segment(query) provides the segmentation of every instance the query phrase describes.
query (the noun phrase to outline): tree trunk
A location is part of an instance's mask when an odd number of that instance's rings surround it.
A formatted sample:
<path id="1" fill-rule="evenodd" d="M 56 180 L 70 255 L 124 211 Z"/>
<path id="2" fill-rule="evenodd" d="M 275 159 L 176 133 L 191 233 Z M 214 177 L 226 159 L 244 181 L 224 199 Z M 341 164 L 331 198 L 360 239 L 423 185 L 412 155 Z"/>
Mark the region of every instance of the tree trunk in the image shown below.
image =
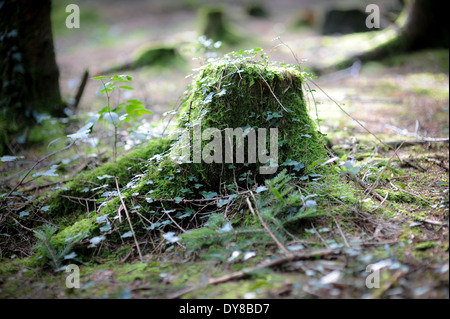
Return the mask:
<path id="1" fill-rule="evenodd" d="M 405 24 L 399 31 L 398 37 L 368 52 L 353 56 L 341 62 L 336 65 L 319 71 L 321 73 L 327 73 L 336 69 L 340 69 L 349 67 L 357 60 L 364 62 L 383 59 L 389 55 L 429 48 L 436 48 L 440 47 L 449 48 L 449 34 L 446 15 L 447 13 L 441 2 L 434 0 L 411 0 L 404 10 L 409 10 L 407 19 Z"/>
<path id="2" fill-rule="evenodd" d="M 1 77 L 0 94 L 0 104 L 1 108 L 0 123 L 2 134 L 0 144 L 13 143 L 12 135 L 19 133 L 30 125 L 35 124 L 39 114 L 48 114 L 52 116 L 64 116 L 64 105 L 62 101 L 59 86 L 59 71 L 56 63 L 53 42 L 50 16 L 51 10 L 51 0 L 30 1 L 26 0 L 9 0 L 0 2 L 0 56 L 2 60 L 0 72 Z"/>
<path id="3" fill-rule="evenodd" d="M 401 36 L 405 38 L 406 50 L 416 50 L 426 48 L 444 47 L 449 48 L 448 14 L 446 9 L 443 5 L 443 3 L 436 0 L 415 0 L 413 4 L 405 26 L 402 31 Z"/>

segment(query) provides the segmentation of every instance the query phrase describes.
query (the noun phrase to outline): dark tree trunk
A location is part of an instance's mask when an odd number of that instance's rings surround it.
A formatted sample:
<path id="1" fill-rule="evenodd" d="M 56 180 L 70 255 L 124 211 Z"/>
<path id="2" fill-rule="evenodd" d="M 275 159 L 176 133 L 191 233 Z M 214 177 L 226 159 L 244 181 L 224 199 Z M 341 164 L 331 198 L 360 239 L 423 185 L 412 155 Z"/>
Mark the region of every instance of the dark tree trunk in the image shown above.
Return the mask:
<path id="1" fill-rule="evenodd" d="M 448 13 L 447 7 L 443 5 L 443 2 L 435 0 L 415 0 L 412 6 L 405 26 L 402 31 L 401 36 L 405 38 L 406 49 L 411 50 L 416 50 L 424 48 L 442 47 L 449 48 Z"/>
<path id="2" fill-rule="evenodd" d="M 50 16 L 51 10 L 51 0 L 32 1 L 28 0 L 9 0 L 0 2 L 0 57 L 1 61 L 0 76 L 0 104 L 1 108 L 0 123 L 2 134 L 1 139 L 3 143 L 11 142 L 10 137 L 36 122 L 36 114 L 46 113 L 52 116 L 64 116 L 64 106 L 61 99 L 59 84 L 59 71 L 56 63 L 53 42 Z"/>
<path id="3" fill-rule="evenodd" d="M 411 0 L 404 10 L 408 10 L 408 16 L 405 24 L 399 31 L 398 37 L 372 50 L 349 58 L 341 62 L 337 65 L 319 71 L 319 73 L 327 73 L 336 69 L 342 69 L 350 66 L 356 61 L 366 62 L 372 60 L 380 60 L 390 55 L 395 54 L 429 48 L 449 48 L 449 36 L 447 11 L 442 2 L 435 0 Z"/>

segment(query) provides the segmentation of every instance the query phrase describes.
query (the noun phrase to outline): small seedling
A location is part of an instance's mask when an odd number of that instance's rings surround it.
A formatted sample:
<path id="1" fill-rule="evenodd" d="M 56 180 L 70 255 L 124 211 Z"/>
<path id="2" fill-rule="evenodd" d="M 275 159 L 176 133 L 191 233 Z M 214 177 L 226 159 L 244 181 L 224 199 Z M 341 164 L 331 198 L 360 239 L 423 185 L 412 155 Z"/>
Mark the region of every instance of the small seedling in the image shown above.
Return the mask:
<path id="1" fill-rule="evenodd" d="M 102 87 L 100 90 L 100 94 L 106 93 L 107 99 L 107 105 L 87 122 L 92 123 L 88 128 L 92 131 L 92 128 L 98 120 L 102 119 L 111 124 L 114 128 L 114 136 L 113 157 L 115 163 L 117 156 L 117 147 L 118 127 L 125 121 L 127 122 L 131 119 L 135 119 L 145 114 L 154 114 L 145 108 L 144 103 L 136 99 L 130 99 L 125 102 L 118 103 L 116 107 L 112 108 L 111 101 L 111 95 L 117 90 L 120 98 L 120 89 L 127 90 L 133 90 L 133 87 L 123 84 L 125 83 L 129 83 L 133 81 L 132 77 L 128 75 L 115 75 L 113 76 L 98 76 L 91 79 L 102 81 Z"/>

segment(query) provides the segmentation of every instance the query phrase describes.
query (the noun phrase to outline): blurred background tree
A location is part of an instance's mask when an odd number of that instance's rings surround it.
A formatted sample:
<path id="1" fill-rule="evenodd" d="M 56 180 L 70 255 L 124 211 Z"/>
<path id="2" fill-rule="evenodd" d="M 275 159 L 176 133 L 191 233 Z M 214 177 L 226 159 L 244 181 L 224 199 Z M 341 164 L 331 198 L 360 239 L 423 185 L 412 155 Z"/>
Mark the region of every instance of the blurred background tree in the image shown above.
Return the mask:
<path id="1" fill-rule="evenodd" d="M 399 30 L 397 37 L 381 45 L 373 50 L 350 57 L 339 63 L 338 68 L 345 68 L 350 66 L 357 60 L 364 62 L 372 60 L 379 60 L 391 55 L 396 54 L 430 48 L 449 48 L 449 33 L 448 26 L 443 22 L 448 20 L 446 9 L 443 7 L 442 2 L 431 0 L 405 0 L 404 12 L 399 16 L 398 20 L 405 19 L 406 15 L 406 21 Z M 325 73 L 329 70 L 321 70 Z M 332 69 L 336 68 L 333 65 Z"/>
<path id="2" fill-rule="evenodd" d="M 55 57 L 50 17 L 51 9 L 51 0 L 30 1 L 25 0 L 0 1 L 0 45 L 1 67 L 0 104 L 1 108 L 0 119 L 0 154 L 14 152 L 14 144 L 18 142 L 23 143 L 26 138 L 26 130 L 31 126 L 39 122 L 44 114 L 56 117 L 64 116 L 65 105 L 62 101 L 59 86 L 59 72 Z"/>

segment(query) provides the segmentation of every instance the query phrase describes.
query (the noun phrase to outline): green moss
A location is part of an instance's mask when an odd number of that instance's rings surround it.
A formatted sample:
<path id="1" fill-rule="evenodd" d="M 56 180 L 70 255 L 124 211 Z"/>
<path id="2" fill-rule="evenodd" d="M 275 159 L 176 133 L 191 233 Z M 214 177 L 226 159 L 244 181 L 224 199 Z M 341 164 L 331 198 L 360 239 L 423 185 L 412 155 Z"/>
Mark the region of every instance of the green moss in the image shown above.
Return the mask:
<path id="1" fill-rule="evenodd" d="M 433 248 L 437 245 L 437 243 L 433 241 L 427 241 L 415 245 L 415 250 L 423 251 L 428 249 Z"/>
<path id="2" fill-rule="evenodd" d="M 74 180 L 66 184 L 59 192 L 55 192 L 48 201 L 52 207 L 48 214 L 53 217 L 60 216 L 71 221 L 70 216 L 78 216 L 79 213 L 93 210 L 98 205 L 90 201 L 83 201 L 84 198 L 88 199 L 97 196 L 101 197 L 106 191 L 113 191 L 116 189 L 113 177 L 106 176 L 116 176 L 120 187 L 125 187 L 135 175 L 145 171 L 145 165 L 147 160 L 156 154 L 160 154 L 168 147 L 169 139 L 165 138 L 151 140 L 147 145 L 135 149 L 126 155 L 120 158 L 114 164 L 113 162 L 107 163 L 91 171 L 79 174 Z M 103 185 L 108 185 L 105 187 L 100 187 Z M 76 198 L 80 198 L 79 202 Z"/>
<path id="3" fill-rule="evenodd" d="M 125 264 L 121 267 L 117 269 L 116 274 L 116 280 L 124 282 L 131 282 L 138 279 L 145 280 L 149 279 L 149 277 L 154 276 L 159 276 L 160 272 L 161 272 L 160 268 L 157 263 L 148 264 L 139 262 L 132 264 Z"/>
<path id="4" fill-rule="evenodd" d="M 72 238 L 77 235 L 81 234 L 80 238 L 84 238 L 85 236 L 90 235 L 93 231 L 99 227 L 99 226 L 96 222 L 95 216 L 92 217 L 84 218 L 65 228 L 56 234 L 52 239 L 52 243 L 57 247 L 62 247 L 67 244 L 66 239 Z"/>
<path id="5" fill-rule="evenodd" d="M 387 199 L 387 200 L 392 201 L 399 203 L 416 203 L 421 200 L 420 199 L 405 192 L 400 191 L 384 190 L 376 190 L 376 192 L 380 194 L 383 198 L 386 197 L 387 193 L 389 193 Z"/>
<path id="6" fill-rule="evenodd" d="M 52 141 L 65 135 L 64 126 L 60 123 L 58 123 L 57 119 L 46 119 L 41 124 L 37 124 L 32 127 L 28 133 L 28 142 L 32 144 L 48 144 Z"/>
<path id="7" fill-rule="evenodd" d="M 272 290 L 276 290 L 282 287 L 286 281 L 285 276 L 276 274 L 269 269 L 265 269 L 259 274 L 252 274 L 250 279 L 244 281 L 224 283 L 218 286 L 209 286 L 204 289 L 199 289 L 182 297 L 187 299 L 196 298 L 209 298 L 232 299 L 239 299 L 244 298 L 249 292 L 256 298 L 260 297 L 265 298 Z"/>
<path id="8" fill-rule="evenodd" d="M 7 260 L 2 260 L 0 263 L 0 275 L 1 277 L 6 276 L 4 277 L 12 275 L 22 269 L 27 268 L 32 268 L 37 266 L 40 265 L 39 257 L 38 255 L 34 255 L 32 256 L 19 259 Z"/>
<path id="9" fill-rule="evenodd" d="M 389 66 L 393 66 L 402 67 L 407 66 L 411 70 L 427 70 L 434 69 L 438 72 L 449 72 L 449 49 L 427 49 L 419 51 L 405 54 L 393 55 L 381 61 L 385 64 Z"/>

